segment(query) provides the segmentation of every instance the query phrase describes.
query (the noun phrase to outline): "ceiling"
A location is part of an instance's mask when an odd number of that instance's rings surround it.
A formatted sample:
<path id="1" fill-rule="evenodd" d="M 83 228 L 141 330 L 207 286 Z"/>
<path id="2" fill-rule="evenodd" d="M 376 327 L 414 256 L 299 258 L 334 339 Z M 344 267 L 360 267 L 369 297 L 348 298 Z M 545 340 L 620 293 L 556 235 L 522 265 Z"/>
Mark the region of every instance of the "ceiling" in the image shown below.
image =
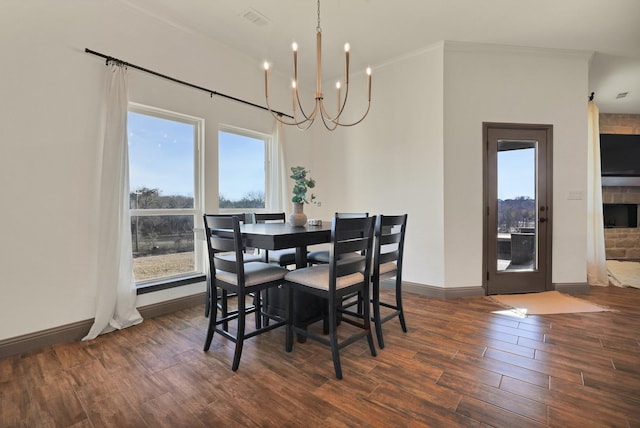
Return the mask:
<path id="1" fill-rule="evenodd" d="M 443 40 L 590 51 L 594 53 L 591 65 L 588 92 L 595 92 L 595 99 L 602 113 L 640 113 L 640 0 L 472 0 L 321 0 L 321 25 L 323 37 L 323 74 L 325 78 L 339 76 L 343 71 L 343 44 L 348 41 L 351 45 L 351 69 L 353 73 L 363 71 L 369 64 L 373 68 L 403 56 L 426 48 Z M 226 44 L 256 60 L 256 68 L 266 60 L 272 63 L 273 71 L 288 75 L 292 67 L 291 42 L 296 41 L 299 46 L 300 76 L 315 79 L 315 30 L 317 23 L 317 1 L 310 0 L 119 0 L 124 4 L 173 26 Z M 618 94 L 628 92 L 626 98 L 615 98 Z M 257 23 L 244 17 L 248 13 Z"/>

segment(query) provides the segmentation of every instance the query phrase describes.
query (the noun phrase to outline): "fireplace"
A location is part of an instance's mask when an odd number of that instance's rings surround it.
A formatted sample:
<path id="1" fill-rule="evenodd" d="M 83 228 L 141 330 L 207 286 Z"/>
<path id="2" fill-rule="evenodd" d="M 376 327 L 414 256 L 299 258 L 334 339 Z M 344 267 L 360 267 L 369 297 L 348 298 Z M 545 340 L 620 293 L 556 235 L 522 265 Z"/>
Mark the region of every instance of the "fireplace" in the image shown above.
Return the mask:
<path id="1" fill-rule="evenodd" d="M 603 204 L 604 224 L 605 228 L 638 228 L 638 204 L 630 204 L 614 203 L 612 204 Z"/>

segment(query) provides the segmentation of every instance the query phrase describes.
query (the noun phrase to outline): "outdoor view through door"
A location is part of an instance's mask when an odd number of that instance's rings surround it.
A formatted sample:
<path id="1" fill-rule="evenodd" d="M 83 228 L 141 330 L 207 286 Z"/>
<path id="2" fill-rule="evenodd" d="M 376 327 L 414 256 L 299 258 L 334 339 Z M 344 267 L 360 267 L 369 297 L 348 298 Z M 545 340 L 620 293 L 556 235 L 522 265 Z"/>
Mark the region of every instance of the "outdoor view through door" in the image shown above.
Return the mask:
<path id="1" fill-rule="evenodd" d="M 550 283 L 550 226 L 549 196 L 550 192 L 550 163 L 551 127 L 499 124 L 485 124 L 486 159 L 485 166 L 485 200 L 487 208 L 485 227 L 485 245 L 486 285 L 488 294 L 534 292 L 547 290 Z"/>

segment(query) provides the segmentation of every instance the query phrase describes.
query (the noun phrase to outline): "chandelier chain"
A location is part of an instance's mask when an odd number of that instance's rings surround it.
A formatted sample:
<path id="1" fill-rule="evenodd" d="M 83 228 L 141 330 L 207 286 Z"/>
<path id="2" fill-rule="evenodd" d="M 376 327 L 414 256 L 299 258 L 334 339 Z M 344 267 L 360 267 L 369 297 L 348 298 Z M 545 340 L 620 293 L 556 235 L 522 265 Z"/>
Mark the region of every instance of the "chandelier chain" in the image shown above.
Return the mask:
<path id="1" fill-rule="evenodd" d="M 321 32 L 320 15 L 320 0 L 317 0 L 317 25 L 316 30 L 317 32 Z"/>

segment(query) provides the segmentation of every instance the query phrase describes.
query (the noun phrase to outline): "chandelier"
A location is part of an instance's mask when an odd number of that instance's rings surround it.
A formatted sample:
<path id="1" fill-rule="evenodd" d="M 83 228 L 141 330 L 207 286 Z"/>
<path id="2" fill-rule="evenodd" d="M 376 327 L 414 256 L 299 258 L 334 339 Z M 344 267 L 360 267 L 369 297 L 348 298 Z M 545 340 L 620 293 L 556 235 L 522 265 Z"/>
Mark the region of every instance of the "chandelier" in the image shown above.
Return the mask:
<path id="1" fill-rule="evenodd" d="M 368 99 L 366 111 L 362 117 L 354 122 L 345 123 L 340 120 L 347 101 L 349 90 L 349 57 L 350 45 L 346 42 L 344 47 L 345 55 L 344 97 L 342 93 L 342 85 L 340 81 L 336 82 L 337 104 L 337 110 L 333 117 L 325 107 L 322 89 L 322 76 L 321 72 L 322 58 L 322 32 L 320 24 L 320 0 L 317 0 L 316 55 L 316 83 L 315 102 L 311 111 L 307 114 L 304 110 L 301 103 L 298 88 L 298 43 L 292 43 L 293 55 L 292 102 L 293 110 L 292 121 L 285 120 L 282 115 L 273 111 L 269 102 L 269 70 L 270 66 L 268 62 L 264 62 L 265 78 L 265 93 L 267 108 L 277 121 L 287 125 L 294 125 L 303 130 L 308 129 L 319 115 L 323 123 L 328 130 L 333 131 L 339 126 L 352 126 L 361 122 L 368 114 L 371 102 L 371 68 L 367 66 L 367 89 Z"/>

